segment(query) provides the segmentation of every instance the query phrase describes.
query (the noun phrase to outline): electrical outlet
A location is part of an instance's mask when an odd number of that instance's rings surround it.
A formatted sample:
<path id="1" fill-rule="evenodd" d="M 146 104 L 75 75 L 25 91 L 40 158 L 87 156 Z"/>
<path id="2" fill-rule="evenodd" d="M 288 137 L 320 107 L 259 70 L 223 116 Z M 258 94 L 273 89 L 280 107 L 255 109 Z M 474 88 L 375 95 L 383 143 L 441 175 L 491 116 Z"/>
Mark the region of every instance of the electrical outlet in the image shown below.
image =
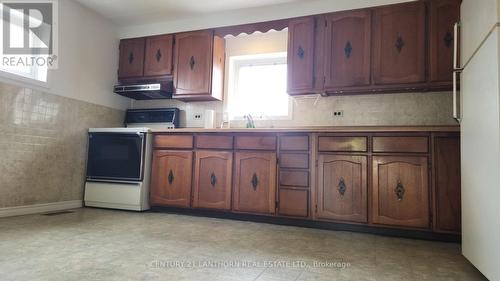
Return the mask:
<path id="1" fill-rule="evenodd" d="M 203 115 L 200 113 L 196 113 L 192 115 L 194 121 L 195 120 L 201 120 L 203 119 Z"/>
<path id="2" fill-rule="evenodd" d="M 344 111 L 342 110 L 338 111 L 334 111 L 333 113 L 333 117 L 335 118 L 339 118 L 344 116 Z"/>

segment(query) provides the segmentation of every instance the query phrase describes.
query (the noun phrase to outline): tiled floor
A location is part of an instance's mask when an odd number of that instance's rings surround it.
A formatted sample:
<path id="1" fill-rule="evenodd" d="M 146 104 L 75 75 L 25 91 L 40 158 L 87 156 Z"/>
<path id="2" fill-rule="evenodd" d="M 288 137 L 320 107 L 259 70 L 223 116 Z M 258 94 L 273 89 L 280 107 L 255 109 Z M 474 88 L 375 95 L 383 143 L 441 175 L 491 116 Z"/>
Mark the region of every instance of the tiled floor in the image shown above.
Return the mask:
<path id="1" fill-rule="evenodd" d="M 301 228 L 188 216 L 153 213 L 139 213 L 92 209 L 79 209 L 73 213 L 54 216 L 35 215 L 0 219 L 0 280 L 65 280 L 205 280 L 357 280 L 409 280 L 485 280 L 460 254 L 459 245 L 415 240 L 390 238 L 372 235 Z"/>

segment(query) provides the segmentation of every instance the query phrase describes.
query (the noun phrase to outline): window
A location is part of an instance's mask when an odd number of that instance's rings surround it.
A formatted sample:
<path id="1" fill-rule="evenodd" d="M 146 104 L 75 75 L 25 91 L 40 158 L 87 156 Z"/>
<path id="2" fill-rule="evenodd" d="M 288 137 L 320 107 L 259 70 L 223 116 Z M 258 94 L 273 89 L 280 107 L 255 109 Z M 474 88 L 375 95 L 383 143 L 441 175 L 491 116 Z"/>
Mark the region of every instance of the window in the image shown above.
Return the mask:
<path id="1" fill-rule="evenodd" d="M 230 57 L 230 63 L 228 89 L 228 111 L 230 119 L 241 119 L 245 115 L 250 114 L 255 119 L 282 119 L 290 117 L 290 99 L 286 92 L 287 78 L 287 74 L 286 53 L 272 53 L 268 54 L 237 56 Z"/>
<path id="2" fill-rule="evenodd" d="M 26 78 L 40 82 L 47 83 L 47 72 L 48 68 L 46 64 L 38 66 L 30 60 L 31 56 L 18 56 L 11 60 L 17 62 L 22 61 L 22 63 L 13 63 L 16 65 L 5 65 L 4 60 L 10 58 L 4 55 L 2 58 L 2 62 L 0 65 L 0 71 L 3 72 L 2 75 L 8 78 L 25 80 L 22 78 Z M 17 47 L 22 46 L 24 38 L 23 21 L 24 17 L 21 10 L 9 9 L 11 20 L 10 22 L 1 21 L 3 25 L 10 24 L 10 37 L 11 45 Z M 29 34 L 29 39 L 32 45 L 38 47 L 41 43 L 36 40 L 36 36 L 32 33 Z M 1 33 L 3 37 L 3 27 Z M 24 57 L 29 59 L 23 60 Z M 34 22 L 36 19 L 32 19 Z M 31 55 L 37 55 L 36 53 Z"/>

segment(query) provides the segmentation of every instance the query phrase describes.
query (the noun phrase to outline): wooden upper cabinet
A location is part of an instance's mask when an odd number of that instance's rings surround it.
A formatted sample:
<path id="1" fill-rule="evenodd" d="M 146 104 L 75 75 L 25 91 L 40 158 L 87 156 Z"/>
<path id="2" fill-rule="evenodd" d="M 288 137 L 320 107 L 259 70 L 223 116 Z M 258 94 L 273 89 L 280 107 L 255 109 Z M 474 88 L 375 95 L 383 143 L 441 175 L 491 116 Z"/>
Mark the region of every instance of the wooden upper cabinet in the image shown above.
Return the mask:
<path id="1" fill-rule="evenodd" d="M 367 222 L 367 161 L 366 156 L 320 155 L 318 163 L 318 200 L 317 217 L 323 219 L 328 219 L 359 222 Z"/>
<path id="2" fill-rule="evenodd" d="M 176 45 L 175 43 L 174 60 L 175 67 L 174 74 L 174 79 L 175 93 L 173 97 L 178 99 L 187 101 L 192 100 L 222 100 L 224 67 L 225 45 L 224 39 L 214 35 L 213 30 L 203 30 L 205 31 L 186 32 L 175 35 Z"/>
<path id="3" fill-rule="evenodd" d="M 426 22 L 426 7 L 424 2 L 415 2 L 393 5 L 374 9 L 373 20 L 373 59 L 372 72 L 375 85 L 391 84 L 401 84 L 422 83 L 426 81 L 426 41 L 425 36 Z"/>
<path id="4" fill-rule="evenodd" d="M 177 151 L 155 150 L 153 154 L 152 172 L 150 198 L 151 204 L 155 206 L 161 205 L 165 206 L 190 207 L 193 152 L 189 151 Z"/>
<path id="5" fill-rule="evenodd" d="M 232 169 L 232 152 L 208 151 L 202 151 L 200 150 L 196 152 L 195 165 L 195 174 L 193 194 L 193 207 L 198 208 L 203 208 L 225 210 L 229 210 L 231 207 L 231 191 Z"/>
<path id="6" fill-rule="evenodd" d="M 235 178 L 233 201 L 233 207 L 235 211 L 242 212 L 265 214 L 274 214 L 276 205 L 275 201 L 276 193 L 276 153 L 272 152 L 235 152 Z"/>
<path id="7" fill-rule="evenodd" d="M 455 39 L 453 29 L 455 24 L 460 18 L 460 0 L 432 0 L 430 3 L 430 38 L 429 42 L 430 46 L 430 83 L 441 82 L 445 82 L 448 86 L 452 85 L 453 60 L 454 42 Z"/>
<path id="8" fill-rule="evenodd" d="M 120 41 L 119 53 L 119 65 L 118 78 L 120 79 L 127 78 L 142 77 L 143 75 L 144 58 L 145 44 L 145 38 L 135 38 L 133 39 L 124 39 Z"/>
<path id="9" fill-rule="evenodd" d="M 160 36 L 155 36 L 146 38 L 145 45 L 144 72 L 144 76 L 153 76 L 172 75 L 172 69 L 173 65 L 172 62 L 173 40 L 173 35 L 162 35 Z"/>
<path id="10" fill-rule="evenodd" d="M 287 64 L 288 71 L 287 88 L 289 94 L 302 94 L 314 92 L 314 51 L 315 29 L 315 17 L 307 17 L 305 18 L 294 19 L 289 21 L 288 30 L 288 41 Z"/>
<path id="11" fill-rule="evenodd" d="M 373 223 L 378 224 L 390 225 L 408 227 L 429 228 L 429 200 L 428 157 L 395 156 L 373 156 L 372 209 L 372 215 Z"/>
<path id="12" fill-rule="evenodd" d="M 433 161 L 434 167 L 433 171 L 434 175 L 434 198 L 435 202 L 434 223 L 434 230 L 440 232 L 457 233 L 461 233 L 461 193 L 460 170 L 460 140 L 458 135 L 439 135 L 434 138 L 434 159 Z"/>
<path id="13" fill-rule="evenodd" d="M 326 23 L 326 28 L 324 44 L 324 51 L 325 63 L 324 67 L 325 83 L 324 87 L 326 92 L 334 92 L 340 88 L 356 86 L 366 86 L 370 84 L 371 43 L 371 10 L 361 10 L 357 11 L 336 13 L 330 14 L 325 17 Z"/>

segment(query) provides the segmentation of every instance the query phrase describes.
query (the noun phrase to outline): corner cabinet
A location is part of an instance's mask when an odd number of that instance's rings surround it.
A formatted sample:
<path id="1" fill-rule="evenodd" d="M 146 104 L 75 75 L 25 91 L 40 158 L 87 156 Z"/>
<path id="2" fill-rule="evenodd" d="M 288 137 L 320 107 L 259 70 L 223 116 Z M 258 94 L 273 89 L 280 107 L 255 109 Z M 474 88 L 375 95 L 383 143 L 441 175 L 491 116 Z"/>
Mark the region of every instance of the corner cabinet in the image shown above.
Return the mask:
<path id="1" fill-rule="evenodd" d="M 199 101 L 222 100 L 223 94 L 223 84 L 225 53 L 225 42 L 223 38 L 214 35 L 214 30 L 198 31 L 175 34 L 174 83 L 175 91 L 173 98 L 185 101 Z"/>
<path id="2" fill-rule="evenodd" d="M 396 156 L 373 156 L 373 163 L 372 204 L 373 212 L 372 216 L 374 224 L 378 224 L 425 228 L 430 228 L 429 198 L 428 157 Z"/>
<path id="3" fill-rule="evenodd" d="M 190 207 L 191 197 L 191 186 L 192 170 L 193 152 L 189 151 L 181 151 L 155 150 L 153 153 L 152 173 L 150 197 L 152 205 L 164 205 L 182 207 Z"/>
<path id="4" fill-rule="evenodd" d="M 378 8 L 374 9 L 373 24 L 373 79 L 375 85 L 392 84 L 402 84 L 421 83 L 426 81 L 426 41 L 425 37 L 426 31 L 426 7 L 424 2 L 415 2 L 411 3 Z"/>
<path id="5" fill-rule="evenodd" d="M 274 214 L 276 206 L 275 204 L 276 182 L 276 152 L 235 152 L 235 179 L 234 192 L 233 207 L 235 211 L 240 212 L 268 214 Z"/>

